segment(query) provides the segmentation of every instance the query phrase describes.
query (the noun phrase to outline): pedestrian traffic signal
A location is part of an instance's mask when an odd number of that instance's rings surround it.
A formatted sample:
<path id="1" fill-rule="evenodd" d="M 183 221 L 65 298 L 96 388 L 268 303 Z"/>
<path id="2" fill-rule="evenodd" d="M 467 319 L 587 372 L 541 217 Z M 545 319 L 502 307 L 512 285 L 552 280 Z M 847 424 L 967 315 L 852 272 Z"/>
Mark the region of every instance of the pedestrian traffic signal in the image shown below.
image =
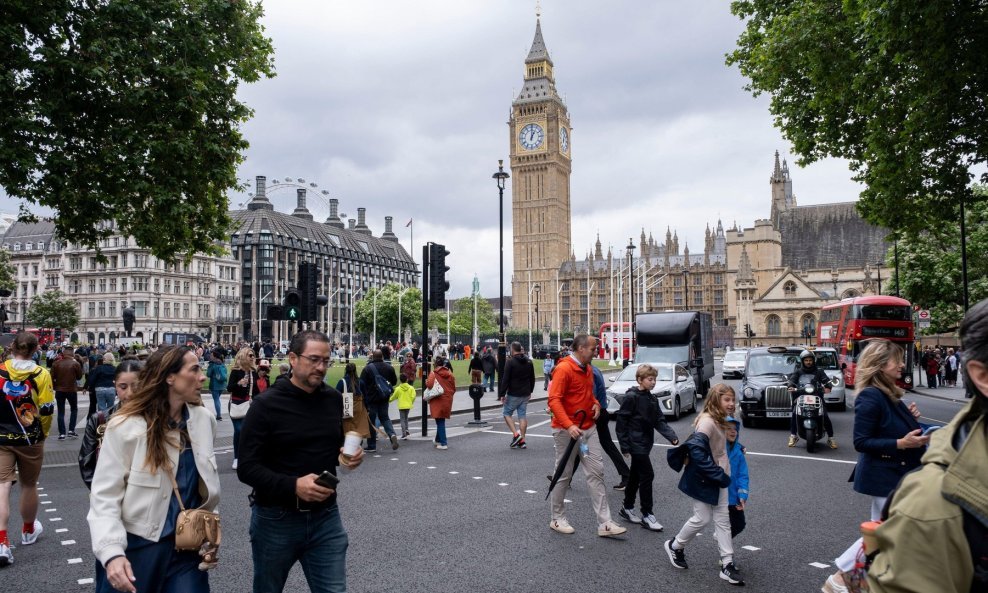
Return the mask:
<path id="1" fill-rule="evenodd" d="M 267 319 L 273 321 L 281 321 L 284 317 L 284 308 L 280 305 L 269 305 L 267 309 Z"/>
<path id="2" fill-rule="evenodd" d="M 283 303 L 283 318 L 288 321 L 301 321 L 301 299 L 297 289 L 291 288 L 286 291 Z"/>
<path id="3" fill-rule="evenodd" d="M 429 305 L 430 309 L 445 309 L 446 293 L 449 289 L 450 285 L 446 278 L 446 274 L 450 268 L 446 265 L 445 260 L 446 256 L 450 254 L 443 245 L 432 243 L 429 247 Z"/>
<path id="4" fill-rule="evenodd" d="M 745 336 L 751 338 L 749 337 L 754 337 L 754 333 L 751 328 L 750 324 L 746 323 L 744 327 Z"/>

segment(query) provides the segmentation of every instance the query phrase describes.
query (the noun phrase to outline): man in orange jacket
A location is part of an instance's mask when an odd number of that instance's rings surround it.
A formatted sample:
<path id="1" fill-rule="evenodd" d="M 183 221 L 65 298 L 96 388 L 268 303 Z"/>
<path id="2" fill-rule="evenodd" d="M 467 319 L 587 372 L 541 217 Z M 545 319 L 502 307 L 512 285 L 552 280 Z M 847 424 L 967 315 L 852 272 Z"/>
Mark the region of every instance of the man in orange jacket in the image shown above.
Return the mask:
<path id="1" fill-rule="evenodd" d="M 596 434 L 595 420 L 600 415 L 600 406 L 593 394 L 593 377 L 591 364 L 596 348 L 596 339 L 587 335 L 579 335 L 574 338 L 572 355 L 560 359 L 554 370 L 548 398 L 549 407 L 553 415 L 552 423 L 555 454 L 555 466 L 557 468 L 572 438 L 577 440 L 582 461 L 582 466 L 591 496 L 592 504 L 598 520 L 598 536 L 611 537 L 625 533 L 627 529 L 612 522 L 603 479 L 603 452 Z M 550 528 L 560 533 L 571 534 L 575 531 L 565 516 L 564 500 L 571 481 L 577 456 L 576 450 L 569 458 L 556 486 L 551 493 L 551 517 Z"/>

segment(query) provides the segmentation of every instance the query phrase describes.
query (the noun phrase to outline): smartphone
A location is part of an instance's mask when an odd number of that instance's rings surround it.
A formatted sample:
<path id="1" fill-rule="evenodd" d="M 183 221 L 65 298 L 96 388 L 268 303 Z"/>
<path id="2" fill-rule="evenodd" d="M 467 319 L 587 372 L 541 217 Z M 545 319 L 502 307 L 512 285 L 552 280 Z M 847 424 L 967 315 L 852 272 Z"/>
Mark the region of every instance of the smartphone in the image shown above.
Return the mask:
<path id="1" fill-rule="evenodd" d="M 320 474 L 315 481 L 319 485 L 327 488 L 336 489 L 339 483 L 339 478 L 335 475 L 327 470 Z"/>
<path id="2" fill-rule="evenodd" d="M 922 435 L 924 436 L 928 436 L 935 431 L 941 428 L 941 426 L 930 426 L 923 430 Z"/>

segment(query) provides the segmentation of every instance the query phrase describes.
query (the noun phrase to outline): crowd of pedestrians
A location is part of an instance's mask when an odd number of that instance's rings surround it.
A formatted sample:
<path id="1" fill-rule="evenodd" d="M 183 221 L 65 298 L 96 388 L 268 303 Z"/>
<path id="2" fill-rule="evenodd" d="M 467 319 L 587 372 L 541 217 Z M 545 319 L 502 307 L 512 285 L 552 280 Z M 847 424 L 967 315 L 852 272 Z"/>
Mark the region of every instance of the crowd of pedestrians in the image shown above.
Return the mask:
<path id="1" fill-rule="evenodd" d="M 921 352 L 917 352 L 917 358 L 921 371 L 925 376 L 928 388 L 933 389 L 940 387 L 956 387 L 960 371 L 962 356 L 960 349 L 956 350 L 952 347 L 932 346 L 928 345 Z"/>

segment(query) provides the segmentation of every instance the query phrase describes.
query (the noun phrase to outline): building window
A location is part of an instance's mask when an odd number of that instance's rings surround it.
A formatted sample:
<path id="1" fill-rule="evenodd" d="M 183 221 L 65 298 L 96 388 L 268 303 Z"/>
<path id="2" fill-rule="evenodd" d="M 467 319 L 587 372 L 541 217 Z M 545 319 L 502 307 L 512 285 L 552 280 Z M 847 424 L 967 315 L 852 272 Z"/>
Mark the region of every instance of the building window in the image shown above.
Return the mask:
<path id="1" fill-rule="evenodd" d="M 98 316 L 101 317 L 105 317 L 106 315 L 106 303 L 102 301 L 98 303 Z"/>
<path id="2" fill-rule="evenodd" d="M 653 307 L 661 307 L 663 304 L 663 295 L 661 292 L 653 293 Z"/>
<path id="3" fill-rule="evenodd" d="M 96 314 L 96 304 L 95 302 L 92 302 L 88 303 L 88 317 L 91 318 L 95 318 Z"/>
<path id="4" fill-rule="evenodd" d="M 677 291 L 673 293 L 673 306 L 683 306 L 683 301 L 682 292 Z"/>
<path id="5" fill-rule="evenodd" d="M 148 309 L 146 301 L 134 301 L 133 306 L 135 310 L 135 316 L 140 317 L 145 317 L 147 314 L 147 309 Z"/>
<path id="6" fill-rule="evenodd" d="M 785 283 L 783 287 L 784 293 L 786 298 L 793 298 L 796 296 L 796 292 L 797 288 L 796 283 L 790 280 Z"/>
<path id="7" fill-rule="evenodd" d="M 678 287 L 682 286 L 683 285 L 683 281 L 682 277 L 676 275 L 673 279 L 673 286 Z"/>
<path id="8" fill-rule="evenodd" d="M 776 315 L 769 315 L 766 319 L 766 335 L 771 336 L 777 336 L 781 335 L 781 319 Z"/>
<path id="9" fill-rule="evenodd" d="M 724 292 L 721 290 L 715 290 L 714 293 L 714 305 L 724 305 Z"/>
<path id="10" fill-rule="evenodd" d="M 695 290 L 693 297 L 693 305 L 703 305 L 703 290 Z"/>
<path id="11" fill-rule="evenodd" d="M 816 318 L 811 314 L 805 314 L 801 320 L 801 336 L 808 339 L 816 337 Z"/>

